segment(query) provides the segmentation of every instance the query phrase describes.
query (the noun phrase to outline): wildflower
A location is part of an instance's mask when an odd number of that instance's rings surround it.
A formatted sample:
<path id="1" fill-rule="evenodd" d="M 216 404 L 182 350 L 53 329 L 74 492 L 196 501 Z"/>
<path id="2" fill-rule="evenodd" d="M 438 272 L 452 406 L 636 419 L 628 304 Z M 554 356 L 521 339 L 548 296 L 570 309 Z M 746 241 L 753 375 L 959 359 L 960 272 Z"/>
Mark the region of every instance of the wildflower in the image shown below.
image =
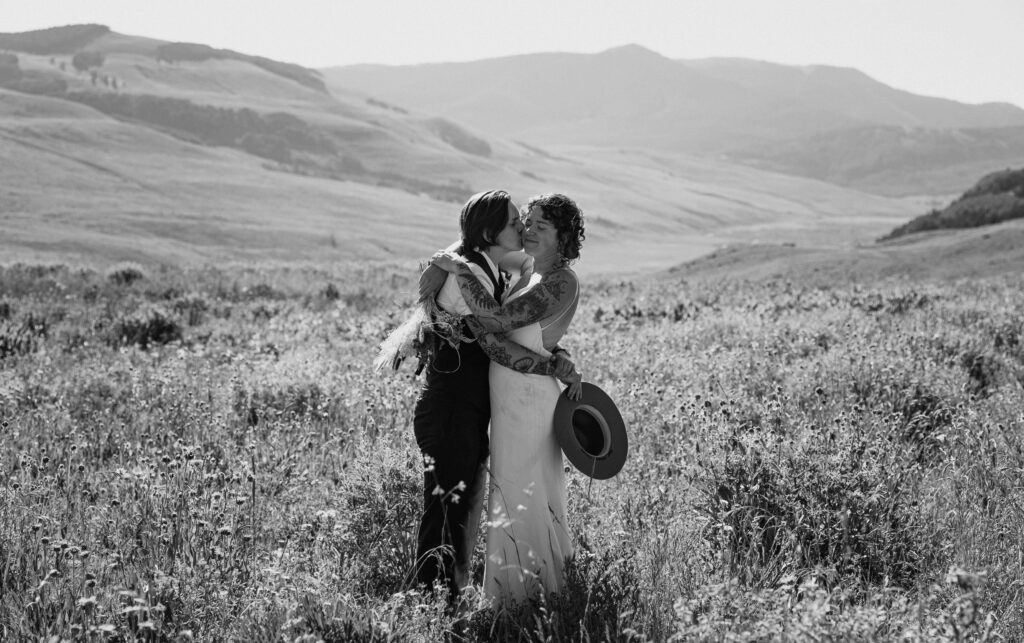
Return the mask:
<path id="1" fill-rule="evenodd" d="M 84 611 L 88 611 L 95 607 L 97 600 L 96 596 L 90 596 L 78 599 L 77 606 Z"/>

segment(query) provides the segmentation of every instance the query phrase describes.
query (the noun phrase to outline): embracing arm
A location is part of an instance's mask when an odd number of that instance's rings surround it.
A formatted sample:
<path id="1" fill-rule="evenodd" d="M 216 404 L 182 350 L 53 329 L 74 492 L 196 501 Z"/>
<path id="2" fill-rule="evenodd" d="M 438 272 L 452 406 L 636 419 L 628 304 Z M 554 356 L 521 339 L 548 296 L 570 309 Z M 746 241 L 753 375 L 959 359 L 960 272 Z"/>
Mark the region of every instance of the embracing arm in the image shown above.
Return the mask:
<path id="1" fill-rule="evenodd" d="M 488 357 L 497 363 L 519 372 L 554 376 L 567 386 L 565 393 L 570 399 L 577 400 L 581 399 L 582 376 L 576 368 L 574 363 L 563 355 L 556 355 L 549 359 L 507 339 L 503 334 L 493 334 L 486 332 L 479 322 L 472 317 L 464 317 L 466 321 L 477 336 L 477 340 Z"/>
<path id="2" fill-rule="evenodd" d="M 420 303 L 436 296 L 444 284 L 448 274 L 443 270 L 435 265 L 428 262 L 426 266 L 421 272 L 418 284 L 418 300 Z M 454 252 L 461 244 L 461 240 L 457 240 L 441 252 Z"/>
<path id="3" fill-rule="evenodd" d="M 510 341 L 503 335 L 490 333 L 473 317 L 469 316 L 464 318 L 476 336 L 480 346 L 492 361 L 511 369 L 521 372 L 542 375 L 557 375 L 558 362 L 543 356 L 515 342 Z"/>
<path id="4" fill-rule="evenodd" d="M 483 327 L 490 332 L 505 332 L 537 322 L 570 306 L 575 297 L 577 284 L 575 275 L 570 270 L 558 270 L 545 274 L 537 284 L 502 307 L 494 299 L 465 264 L 460 264 L 455 272 L 460 289 L 467 304 Z"/>
<path id="5" fill-rule="evenodd" d="M 480 346 L 492 361 L 511 369 L 521 372 L 542 375 L 555 375 L 556 369 L 556 362 L 507 339 L 502 335 L 493 334 L 487 331 L 475 317 L 467 316 L 465 320 L 475 335 Z"/>

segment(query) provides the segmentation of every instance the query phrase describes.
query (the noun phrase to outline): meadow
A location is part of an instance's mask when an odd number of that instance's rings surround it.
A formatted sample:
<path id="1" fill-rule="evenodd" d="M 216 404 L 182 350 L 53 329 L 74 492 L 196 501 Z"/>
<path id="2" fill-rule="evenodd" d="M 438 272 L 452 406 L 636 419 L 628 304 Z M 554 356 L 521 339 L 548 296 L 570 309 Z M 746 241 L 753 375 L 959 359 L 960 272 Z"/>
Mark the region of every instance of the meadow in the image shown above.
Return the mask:
<path id="1" fill-rule="evenodd" d="M 372 372 L 376 345 L 411 305 L 416 267 L 393 265 L 155 267 L 124 264 L 106 270 L 20 263 L 0 270 L 0 640 L 112 641 L 423 641 L 448 640 L 643 641 L 976 641 L 1024 638 L 1024 277 L 977 277 L 947 283 L 890 279 L 811 284 L 768 279 L 691 281 L 681 272 L 659 280 L 586 279 L 577 318 L 564 341 L 586 376 L 616 399 L 630 433 L 630 459 L 616 479 L 593 482 L 573 470 L 568 474 L 570 524 L 577 550 L 566 594 L 506 615 L 479 606 L 457 615 L 410 583 L 422 464 L 410 428 L 418 382 L 408 365 L 396 374 Z"/>

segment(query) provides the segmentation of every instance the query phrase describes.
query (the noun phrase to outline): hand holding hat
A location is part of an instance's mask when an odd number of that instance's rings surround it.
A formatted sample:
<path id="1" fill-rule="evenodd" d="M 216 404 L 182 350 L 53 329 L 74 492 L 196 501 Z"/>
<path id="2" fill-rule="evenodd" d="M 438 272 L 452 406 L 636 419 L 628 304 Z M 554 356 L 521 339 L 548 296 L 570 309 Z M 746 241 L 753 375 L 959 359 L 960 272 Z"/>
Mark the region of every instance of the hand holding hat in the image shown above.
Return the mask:
<path id="1" fill-rule="evenodd" d="M 580 394 L 579 399 L 568 398 L 569 389 L 559 397 L 554 414 L 554 428 L 557 440 L 564 454 L 575 467 L 585 474 L 599 480 L 613 477 L 623 468 L 628 450 L 628 441 L 622 416 L 609 396 L 596 385 L 589 383 L 579 383 Z"/>
<path id="2" fill-rule="evenodd" d="M 555 377 L 568 386 L 563 394 L 572 400 L 577 401 L 581 398 L 581 393 L 582 375 L 576 368 L 573 362 L 567 358 L 563 352 L 557 352 L 552 356 L 552 360 L 555 364 Z"/>

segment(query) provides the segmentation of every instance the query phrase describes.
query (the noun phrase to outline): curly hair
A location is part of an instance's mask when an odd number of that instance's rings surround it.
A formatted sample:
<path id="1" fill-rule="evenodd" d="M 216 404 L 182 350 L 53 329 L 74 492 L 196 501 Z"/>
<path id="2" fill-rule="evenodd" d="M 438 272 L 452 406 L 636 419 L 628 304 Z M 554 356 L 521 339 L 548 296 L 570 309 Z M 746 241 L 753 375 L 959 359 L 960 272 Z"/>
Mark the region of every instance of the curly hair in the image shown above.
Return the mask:
<path id="1" fill-rule="evenodd" d="M 523 208 L 527 212 L 532 208 L 536 206 L 541 208 L 545 218 L 553 224 L 557 232 L 559 249 L 560 254 L 567 262 L 571 263 L 579 258 L 582 244 L 585 239 L 585 230 L 583 212 L 571 198 L 562 194 L 545 194 L 531 198 Z"/>

